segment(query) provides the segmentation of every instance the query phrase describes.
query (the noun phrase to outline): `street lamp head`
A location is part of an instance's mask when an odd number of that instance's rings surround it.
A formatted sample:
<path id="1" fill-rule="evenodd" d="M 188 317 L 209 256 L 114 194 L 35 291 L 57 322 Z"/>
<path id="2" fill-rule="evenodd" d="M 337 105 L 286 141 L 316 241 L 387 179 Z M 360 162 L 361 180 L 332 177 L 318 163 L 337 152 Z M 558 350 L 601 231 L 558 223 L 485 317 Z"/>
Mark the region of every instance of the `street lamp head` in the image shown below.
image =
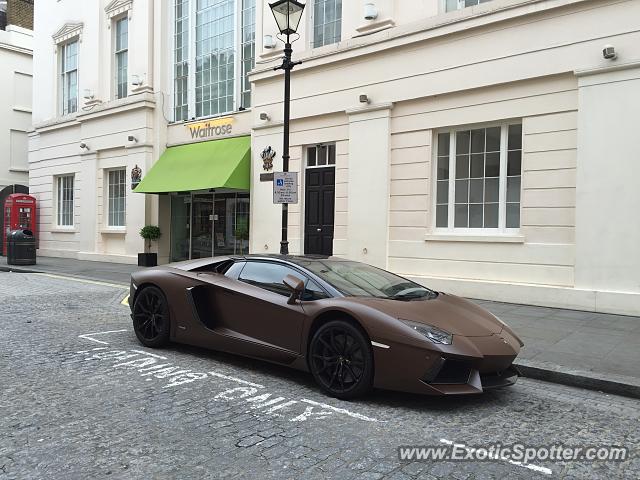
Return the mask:
<path id="1" fill-rule="evenodd" d="M 305 5 L 295 0 L 279 0 L 269 4 L 281 34 L 288 35 L 296 33 L 300 22 Z"/>

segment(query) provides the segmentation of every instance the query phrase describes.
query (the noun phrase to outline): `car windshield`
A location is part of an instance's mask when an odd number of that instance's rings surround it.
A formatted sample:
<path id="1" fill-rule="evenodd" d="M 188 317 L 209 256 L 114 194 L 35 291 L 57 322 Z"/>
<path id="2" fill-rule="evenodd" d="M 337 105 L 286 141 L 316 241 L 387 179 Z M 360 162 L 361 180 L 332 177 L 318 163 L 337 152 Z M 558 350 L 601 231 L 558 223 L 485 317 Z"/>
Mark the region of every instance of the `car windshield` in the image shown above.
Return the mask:
<path id="1" fill-rule="evenodd" d="M 323 260 L 317 261 L 304 262 L 304 266 L 345 295 L 394 299 L 399 300 L 428 299 L 436 297 L 437 293 L 420 285 L 386 271 L 372 266 L 356 262 Z"/>

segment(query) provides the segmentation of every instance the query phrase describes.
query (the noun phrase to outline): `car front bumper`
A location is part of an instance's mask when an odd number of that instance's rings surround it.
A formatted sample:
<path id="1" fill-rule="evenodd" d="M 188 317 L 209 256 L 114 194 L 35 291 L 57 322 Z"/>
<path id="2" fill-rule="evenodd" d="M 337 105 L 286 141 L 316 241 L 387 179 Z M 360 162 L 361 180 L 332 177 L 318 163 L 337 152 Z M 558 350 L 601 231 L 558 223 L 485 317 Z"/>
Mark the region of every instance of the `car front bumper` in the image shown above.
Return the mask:
<path id="1" fill-rule="evenodd" d="M 520 344 L 516 338 L 504 330 L 498 334 L 482 337 L 454 337 L 453 345 L 438 345 L 427 343 L 421 348 L 414 345 L 392 342 L 374 341 L 373 348 L 375 369 L 374 386 L 378 388 L 433 395 L 479 394 L 485 390 L 513 385 L 520 374 L 512 364 L 520 351 Z M 387 348 L 375 347 L 383 343 Z"/>

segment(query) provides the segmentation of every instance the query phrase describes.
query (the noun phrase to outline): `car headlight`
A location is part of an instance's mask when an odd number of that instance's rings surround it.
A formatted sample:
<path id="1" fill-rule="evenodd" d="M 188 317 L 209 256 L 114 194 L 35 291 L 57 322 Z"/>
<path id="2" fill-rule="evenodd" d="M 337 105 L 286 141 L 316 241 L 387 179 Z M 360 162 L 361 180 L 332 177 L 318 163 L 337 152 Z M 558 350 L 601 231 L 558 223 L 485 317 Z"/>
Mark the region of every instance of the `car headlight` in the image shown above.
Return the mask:
<path id="1" fill-rule="evenodd" d="M 430 325 L 400 319 L 403 323 L 424 336 L 429 340 L 434 343 L 438 344 L 451 345 L 452 343 L 453 335 L 450 333 Z"/>

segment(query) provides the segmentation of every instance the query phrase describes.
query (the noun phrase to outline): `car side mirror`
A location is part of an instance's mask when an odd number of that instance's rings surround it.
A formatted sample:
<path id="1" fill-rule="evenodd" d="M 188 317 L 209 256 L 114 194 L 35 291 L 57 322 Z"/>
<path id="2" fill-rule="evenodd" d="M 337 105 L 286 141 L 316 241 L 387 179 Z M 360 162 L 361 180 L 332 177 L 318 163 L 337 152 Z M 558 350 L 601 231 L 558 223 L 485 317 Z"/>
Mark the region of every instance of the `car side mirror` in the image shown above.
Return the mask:
<path id="1" fill-rule="evenodd" d="M 291 295 L 287 303 L 291 305 L 295 304 L 296 301 L 304 290 L 304 282 L 300 279 L 292 275 L 288 275 L 283 279 L 283 283 L 291 290 Z"/>

